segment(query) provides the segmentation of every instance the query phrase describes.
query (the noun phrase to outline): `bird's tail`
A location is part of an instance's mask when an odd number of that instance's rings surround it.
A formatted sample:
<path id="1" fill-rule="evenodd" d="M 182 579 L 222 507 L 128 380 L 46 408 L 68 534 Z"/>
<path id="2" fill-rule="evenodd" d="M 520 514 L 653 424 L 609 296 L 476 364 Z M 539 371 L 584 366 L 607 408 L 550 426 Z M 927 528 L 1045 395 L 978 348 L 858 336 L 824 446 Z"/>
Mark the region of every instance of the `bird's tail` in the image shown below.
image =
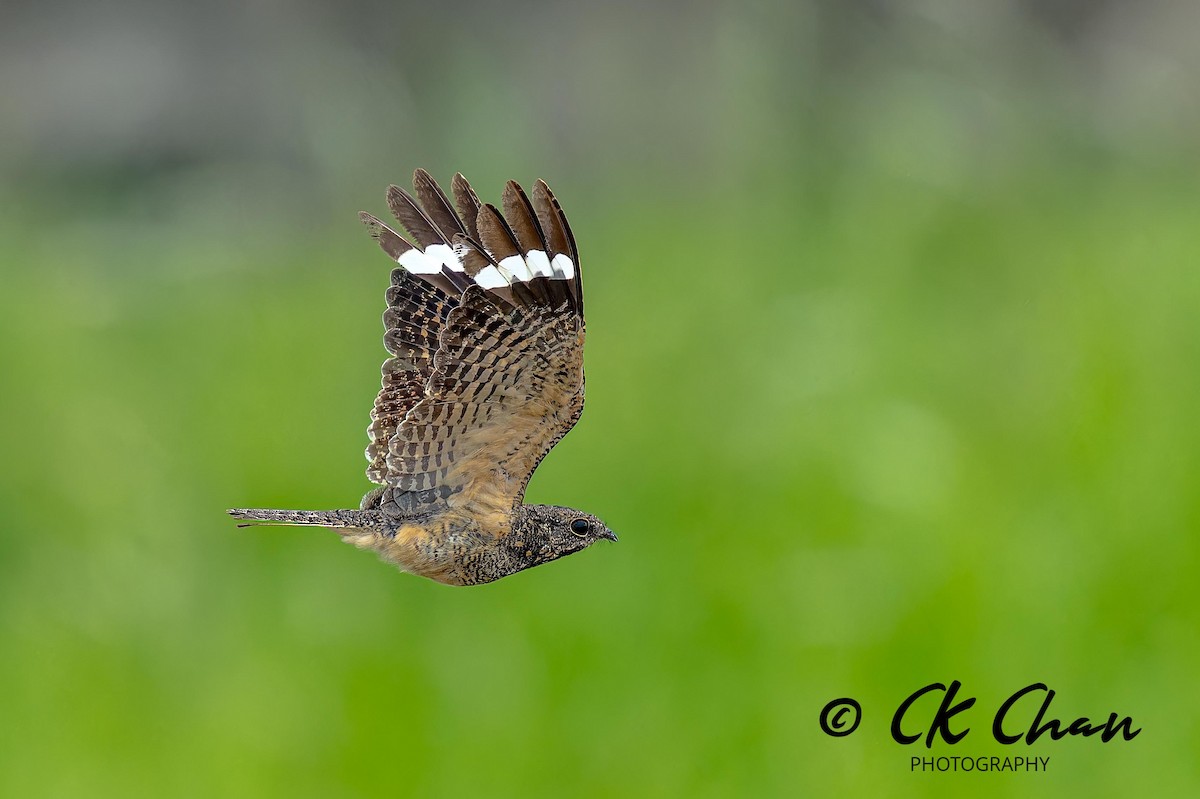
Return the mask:
<path id="1" fill-rule="evenodd" d="M 374 511 L 346 510 L 312 511 L 302 510 L 260 509 L 229 509 L 228 514 L 234 518 L 246 522 L 237 526 L 242 527 L 261 525 L 270 525 L 319 526 L 333 528 L 354 528 L 359 529 L 376 527 L 379 523 L 379 513 Z"/>

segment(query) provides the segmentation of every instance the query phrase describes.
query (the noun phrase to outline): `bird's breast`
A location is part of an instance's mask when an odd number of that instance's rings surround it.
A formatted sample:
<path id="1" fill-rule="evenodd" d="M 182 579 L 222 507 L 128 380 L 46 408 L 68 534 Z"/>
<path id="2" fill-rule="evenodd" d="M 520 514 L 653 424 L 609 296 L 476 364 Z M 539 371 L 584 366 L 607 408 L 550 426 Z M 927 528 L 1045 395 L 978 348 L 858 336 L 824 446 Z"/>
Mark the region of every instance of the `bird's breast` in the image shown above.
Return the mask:
<path id="1" fill-rule="evenodd" d="M 381 536 L 376 547 L 383 559 L 392 563 L 404 571 L 447 584 L 464 585 L 489 582 L 507 574 L 503 560 L 504 551 L 497 537 L 480 531 L 475 525 L 448 518 L 422 523 L 408 523 L 399 525 L 391 536 Z"/>

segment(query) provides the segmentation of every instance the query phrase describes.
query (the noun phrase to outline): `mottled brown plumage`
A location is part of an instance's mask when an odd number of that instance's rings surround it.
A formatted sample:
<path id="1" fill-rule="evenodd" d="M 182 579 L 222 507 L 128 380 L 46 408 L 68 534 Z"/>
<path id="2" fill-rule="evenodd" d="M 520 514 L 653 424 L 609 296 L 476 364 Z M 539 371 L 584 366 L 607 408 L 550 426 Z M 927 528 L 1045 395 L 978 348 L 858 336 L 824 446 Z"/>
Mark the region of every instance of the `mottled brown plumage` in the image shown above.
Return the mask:
<path id="1" fill-rule="evenodd" d="M 456 175 L 452 184 L 456 207 L 427 172 L 416 170 L 413 195 L 393 185 L 387 192 L 388 207 L 409 233 L 411 242 L 365 211 L 360 217 L 386 254 L 400 265 L 392 271 L 384 316 L 386 360 L 382 368 L 382 385 L 370 416 L 367 476 L 380 486 L 365 496 L 358 510 L 314 511 L 235 509 L 228 513 L 247 521 L 332 527 L 348 542 L 376 552 L 405 571 L 457 586 L 484 583 L 580 550 L 601 538 L 617 540 L 598 518 L 566 507 L 522 504 L 526 485 L 541 460 L 578 420 L 584 404 L 583 346 L 585 337 L 578 253 L 565 215 L 544 181 L 536 182 L 531 198 L 513 181 L 503 192 L 503 212 L 480 201 L 463 176 Z"/>

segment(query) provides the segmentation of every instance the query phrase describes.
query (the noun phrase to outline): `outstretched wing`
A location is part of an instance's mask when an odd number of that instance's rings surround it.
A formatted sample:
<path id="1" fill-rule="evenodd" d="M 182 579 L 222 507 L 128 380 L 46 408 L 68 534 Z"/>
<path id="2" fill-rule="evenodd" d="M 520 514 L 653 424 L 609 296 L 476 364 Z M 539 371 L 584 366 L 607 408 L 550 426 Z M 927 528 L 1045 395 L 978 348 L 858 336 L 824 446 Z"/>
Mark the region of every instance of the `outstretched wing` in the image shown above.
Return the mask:
<path id="1" fill-rule="evenodd" d="M 401 266 L 393 270 L 383 319 L 385 331 L 384 344 L 391 357 L 382 365 L 382 386 L 373 406 L 366 456 L 369 462 L 367 477 L 375 483 L 387 484 L 387 455 L 389 443 L 408 411 L 426 396 L 425 387 L 432 374 L 439 333 L 462 291 L 475 283 L 453 250 L 452 236 L 467 230 L 433 179 L 423 169 L 414 172 L 414 188 L 441 224 L 435 223 L 413 196 L 395 185 L 388 187 L 387 200 L 390 209 L 416 242 L 415 246 L 375 217 L 363 211 L 359 215 L 383 250 Z"/>
<path id="2" fill-rule="evenodd" d="M 531 200 L 517 184 L 510 181 L 503 195 L 503 211 L 480 203 L 461 174 L 453 183 L 459 214 L 428 175 L 418 170 L 413 182 L 421 204 L 397 188 L 389 189 L 389 205 L 421 247 L 414 247 L 371 216 L 363 217 L 382 246 L 404 269 L 394 271 L 385 317 L 386 345 L 393 356 L 384 366 L 384 382 L 372 415 L 369 477 L 399 490 L 468 511 L 496 534 L 504 534 L 507 512 L 522 500 L 526 484 L 540 461 L 580 418 L 584 399 L 582 355 L 584 332 L 582 290 L 576 246 L 564 214 L 545 182 L 536 182 Z"/>

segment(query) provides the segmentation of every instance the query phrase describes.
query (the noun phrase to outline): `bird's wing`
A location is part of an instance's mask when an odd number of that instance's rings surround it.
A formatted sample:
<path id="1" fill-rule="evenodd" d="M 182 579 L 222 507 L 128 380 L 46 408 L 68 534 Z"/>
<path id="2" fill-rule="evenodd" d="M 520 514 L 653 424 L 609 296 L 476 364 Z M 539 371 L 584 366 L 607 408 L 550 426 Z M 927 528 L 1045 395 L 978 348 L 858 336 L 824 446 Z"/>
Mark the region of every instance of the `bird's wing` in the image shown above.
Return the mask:
<path id="1" fill-rule="evenodd" d="M 453 237 L 468 230 L 433 179 L 422 169 L 414 173 L 414 189 L 421 203 L 405 190 L 393 185 L 387 190 L 388 207 L 409 232 L 415 246 L 371 214 L 363 212 L 359 215 L 381 247 L 400 266 L 392 271 L 391 284 L 386 295 L 387 306 L 383 318 L 385 331 L 384 344 L 391 357 L 382 365 L 382 386 L 373 406 L 366 456 L 369 462 L 367 477 L 377 484 L 387 484 L 387 455 L 389 442 L 407 413 L 425 397 L 425 386 L 433 371 L 433 356 L 437 348 L 439 332 L 464 289 L 475 283 L 465 265 L 454 253 Z"/>
<path id="2" fill-rule="evenodd" d="M 394 273 L 386 321 L 391 369 L 385 363 L 384 382 L 373 417 L 369 476 L 415 497 L 471 512 L 486 530 L 503 535 L 508 511 L 521 502 L 528 480 L 544 456 L 574 425 L 582 412 L 584 393 L 582 355 L 584 336 L 582 288 L 575 242 L 559 204 L 543 181 L 536 182 L 531 199 L 512 181 L 503 194 L 503 211 L 480 204 L 464 179 L 456 175 L 453 187 L 460 213 L 456 215 L 439 189 L 419 171 L 415 183 L 423 208 L 412 202 L 392 209 L 422 246 L 423 263 L 391 241 L 402 240 L 371 217 L 368 223 L 384 248 L 413 274 Z M 443 261 L 440 246 L 448 246 L 455 263 Z M 389 198 L 407 195 L 390 189 Z M 468 280 L 460 295 L 452 293 Z"/>

